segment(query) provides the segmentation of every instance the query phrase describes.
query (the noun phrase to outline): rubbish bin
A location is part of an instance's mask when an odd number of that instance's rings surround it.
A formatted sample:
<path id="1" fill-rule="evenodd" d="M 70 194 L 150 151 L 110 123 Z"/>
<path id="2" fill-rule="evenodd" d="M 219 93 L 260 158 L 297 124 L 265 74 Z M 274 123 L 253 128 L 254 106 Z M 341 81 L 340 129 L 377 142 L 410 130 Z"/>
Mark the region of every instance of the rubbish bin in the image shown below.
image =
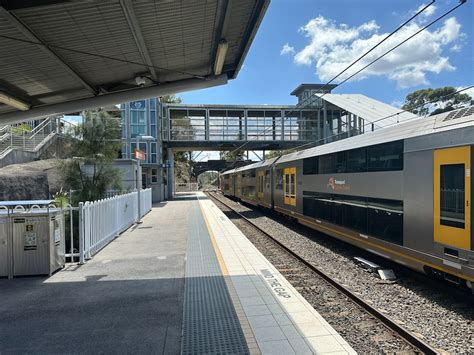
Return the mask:
<path id="1" fill-rule="evenodd" d="M 13 266 L 13 276 L 32 275 L 50 275 L 55 271 L 65 266 L 65 231 L 64 216 L 61 209 L 51 208 L 34 208 L 23 211 L 15 211 L 10 214 L 12 232 Z"/>
<path id="2" fill-rule="evenodd" d="M 0 277 L 11 276 L 10 272 L 11 256 L 10 257 L 11 252 L 10 231 L 10 219 L 8 214 L 8 210 L 0 210 Z"/>

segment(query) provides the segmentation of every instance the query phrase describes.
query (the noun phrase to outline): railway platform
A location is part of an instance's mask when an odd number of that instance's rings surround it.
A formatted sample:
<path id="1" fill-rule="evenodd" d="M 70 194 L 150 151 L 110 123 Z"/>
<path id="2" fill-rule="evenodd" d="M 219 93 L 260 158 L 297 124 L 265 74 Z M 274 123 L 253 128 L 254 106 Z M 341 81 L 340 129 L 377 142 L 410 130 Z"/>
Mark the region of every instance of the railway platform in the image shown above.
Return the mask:
<path id="1" fill-rule="evenodd" d="M 286 354 L 351 354 L 356 353 L 348 344 L 273 266 L 211 200 L 202 193 L 179 194 L 174 200 L 156 205 L 140 225 L 133 227 L 110 244 L 85 265 L 79 266 L 71 265 L 47 279 L 39 278 L 1 279 L 2 301 L 0 305 L 0 353 L 21 352 L 119 352 L 181 354 L 213 353 Z"/>

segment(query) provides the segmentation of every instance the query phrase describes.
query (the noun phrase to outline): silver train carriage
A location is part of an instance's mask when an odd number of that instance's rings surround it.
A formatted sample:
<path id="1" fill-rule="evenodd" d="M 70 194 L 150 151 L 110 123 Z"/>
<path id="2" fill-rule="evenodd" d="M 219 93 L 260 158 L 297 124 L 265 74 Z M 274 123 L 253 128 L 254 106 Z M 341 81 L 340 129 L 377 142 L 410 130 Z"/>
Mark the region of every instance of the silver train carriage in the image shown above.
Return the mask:
<path id="1" fill-rule="evenodd" d="M 334 142 L 232 170 L 222 173 L 220 182 L 223 193 L 251 204 L 268 208 L 292 217 L 302 224 L 419 271 L 436 274 L 454 282 L 464 283 L 474 290 L 474 230 L 471 226 L 473 211 L 471 207 L 474 191 L 471 178 L 471 165 L 474 160 L 474 106 L 467 108 L 399 124 L 395 126 Z"/>

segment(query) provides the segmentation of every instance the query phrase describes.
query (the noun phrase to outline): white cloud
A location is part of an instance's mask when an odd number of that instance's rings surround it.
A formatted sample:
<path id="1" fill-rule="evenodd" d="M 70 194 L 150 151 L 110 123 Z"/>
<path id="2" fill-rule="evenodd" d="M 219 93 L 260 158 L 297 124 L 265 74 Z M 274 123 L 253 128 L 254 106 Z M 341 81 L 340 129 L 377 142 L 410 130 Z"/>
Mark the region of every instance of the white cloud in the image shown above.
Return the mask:
<path id="1" fill-rule="evenodd" d="M 372 76 L 385 76 L 397 83 L 398 87 L 405 88 L 428 83 L 427 74 L 455 70 L 454 66 L 450 64 L 449 59 L 443 52 L 458 45 L 466 37 L 461 31 L 461 26 L 453 16 L 444 21 L 438 29 L 423 31 L 358 75 L 353 79 L 358 80 Z M 319 15 L 298 30 L 308 39 L 308 44 L 293 55 L 295 63 L 308 66 L 313 65 L 320 80 L 327 81 L 331 79 L 360 56 L 386 37 L 389 33 L 380 33 L 378 24 L 373 20 L 354 27 L 350 27 L 344 24 L 338 24 Z M 375 50 L 336 80 L 341 81 L 414 33 L 423 26 L 418 22 L 412 22 L 391 37 Z M 431 14 L 436 10 L 432 8 Z"/>
<path id="2" fill-rule="evenodd" d="M 421 20 L 424 21 L 435 13 L 437 8 L 436 5 L 432 5 L 428 7 L 427 7 L 420 15 Z M 428 4 L 421 4 L 416 10 L 412 12 L 412 16 L 413 15 L 419 11 L 427 5 Z"/>
<path id="3" fill-rule="evenodd" d="M 293 54 L 295 53 L 295 51 L 294 47 L 290 46 L 289 43 L 285 43 L 280 52 L 280 55 Z"/>
<path id="4" fill-rule="evenodd" d="M 456 53 L 461 51 L 462 49 L 462 45 L 458 43 L 454 44 L 450 49 L 451 52 L 456 52 Z"/>

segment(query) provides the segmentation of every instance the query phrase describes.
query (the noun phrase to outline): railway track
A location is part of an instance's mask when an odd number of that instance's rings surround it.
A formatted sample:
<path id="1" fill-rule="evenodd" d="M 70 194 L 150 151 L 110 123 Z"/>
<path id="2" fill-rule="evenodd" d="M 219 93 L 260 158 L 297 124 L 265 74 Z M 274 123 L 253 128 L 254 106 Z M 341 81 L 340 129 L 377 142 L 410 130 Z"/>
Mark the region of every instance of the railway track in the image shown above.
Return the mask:
<path id="1" fill-rule="evenodd" d="M 433 354 L 439 354 L 441 353 L 425 342 L 369 304 L 345 287 L 322 271 L 317 267 L 302 257 L 296 252 L 279 241 L 266 231 L 254 223 L 234 208 L 220 198 L 220 194 L 214 191 L 205 191 L 208 196 L 222 209 L 222 207 L 234 214 L 242 221 L 255 230 L 262 236 L 276 246 L 286 254 L 290 256 L 298 263 L 322 280 L 340 295 L 344 295 L 349 301 L 374 319 L 376 323 L 384 326 L 387 330 L 406 343 L 409 346 L 402 349 L 397 349 L 395 352 L 402 350 L 416 353 Z"/>

